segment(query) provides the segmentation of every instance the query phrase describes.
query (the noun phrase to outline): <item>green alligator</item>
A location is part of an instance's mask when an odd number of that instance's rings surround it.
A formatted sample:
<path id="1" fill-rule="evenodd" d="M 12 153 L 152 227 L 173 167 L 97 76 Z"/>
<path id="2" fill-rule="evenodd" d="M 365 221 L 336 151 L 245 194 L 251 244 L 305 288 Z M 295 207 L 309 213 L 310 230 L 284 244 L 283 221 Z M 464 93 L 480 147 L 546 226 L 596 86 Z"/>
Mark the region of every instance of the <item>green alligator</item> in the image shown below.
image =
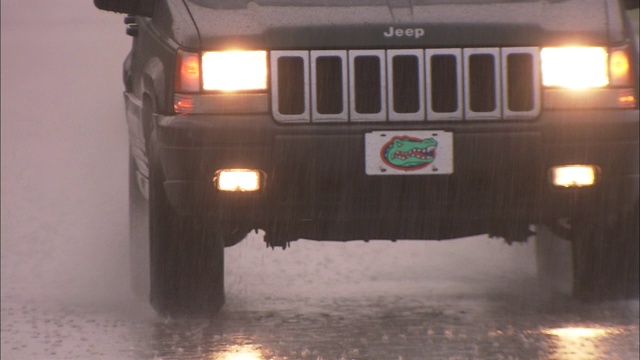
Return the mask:
<path id="1" fill-rule="evenodd" d="M 382 156 L 385 163 L 394 167 L 405 169 L 423 168 L 431 163 L 435 160 L 435 151 L 438 145 L 437 141 L 432 138 L 422 139 L 412 138 L 405 136 L 400 137 L 395 137 L 383 147 Z"/>

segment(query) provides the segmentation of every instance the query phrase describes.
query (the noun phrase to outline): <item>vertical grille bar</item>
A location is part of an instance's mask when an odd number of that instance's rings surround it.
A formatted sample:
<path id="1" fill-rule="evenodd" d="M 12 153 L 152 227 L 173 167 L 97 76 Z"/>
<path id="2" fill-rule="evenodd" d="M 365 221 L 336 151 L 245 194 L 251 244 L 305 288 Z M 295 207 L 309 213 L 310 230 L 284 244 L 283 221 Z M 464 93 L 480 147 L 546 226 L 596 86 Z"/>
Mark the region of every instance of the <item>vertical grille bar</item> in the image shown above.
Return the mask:
<path id="1" fill-rule="evenodd" d="M 425 104 L 424 89 L 425 85 L 424 66 L 424 50 L 387 50 L 388 101 L 389 121 L 421 121 L 425 119 Z"/>
<path id="2" fill-rule="evenodd" d="M 344 122 L 348 121 L 348 93 L 347 82 L 348 78 L 347 65 L 347 51 L 311 51 L 311 84 L 312 118 L 312 122 Z"/>
<path id="3" fill-rule="evenodd" d="M 309 90 L 309 51 L 271 51 L 271 58 L 272 106 L 274 117 L 277 121 L 286 122 L 310 122 Z"/>
<path id="4" fill-rule="evenodd" d="M 503 117 L 508 120 L 523 119 L 531 119 L 539 114 L 541 106 L 540 84 L 539 55 L 539 49 L 535 47 L 528 47 L 524 48 L 502 48 L 502 55 L 503 101 Z"/>
<path id="5" fill-rule="evenodd" d="M 384 121 L 387 119 L 386 82 L 385 69 L 386 71 L 385 50 L 354 50 L 349 52 L 349 78 L 350 92 L 349 96 L 350 108 L 350 117 L 352 121 Z"/>
<path id="6" fill-rule="evenodd" d="M 465 100 L 465 118 L 471 120 L 494 119 L 500 119 L 502 107 L 501 84 L 501 60 L 499 48 L 479 48 L 475 49 L 463 49 L 464 62 Z"/>
<path id="7" fill-rule="evenodd" d="M 463 120 L 463 90 L 462 49 L 430 49 L 425 51 L 425 61 L 427 88 L 426 92 L 427 100 L 427 120 Z"/>
<path id="8" fill-rule="evenodd" d="M 541 93 L 539 48 L 535 47 L 503 48 L 356 50 L 270 51 L 271 102 L 274 119 L 279 122 L 353 122 L 480 120 L 518 120 L 535 118 L 541 111 Z"/>

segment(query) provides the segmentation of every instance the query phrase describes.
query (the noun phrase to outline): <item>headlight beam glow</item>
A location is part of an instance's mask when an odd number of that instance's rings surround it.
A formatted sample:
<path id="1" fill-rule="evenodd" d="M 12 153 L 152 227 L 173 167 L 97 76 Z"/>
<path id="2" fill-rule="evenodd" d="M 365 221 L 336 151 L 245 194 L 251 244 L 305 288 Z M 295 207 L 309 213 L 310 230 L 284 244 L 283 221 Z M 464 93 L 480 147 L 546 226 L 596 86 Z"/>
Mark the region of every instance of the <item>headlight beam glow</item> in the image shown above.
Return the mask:
<path id="1" fill-rule="evenodd" d="M 228 92 L 252 90 L 265 90 L 267 87 L 267 55 L 266 51 L 209 51 L 202 54 L 203 82 L 203 86 L 204 90 L 224 91 Z"/>
<path id="2" fill-rule="evenodd" d="M 541 57 L 541 66 L 544 86 L 553 86 L 576 89 L 582 89 L 598 87 L 603 87 L 609 84 L 608 67 L 608 54 L 606 49 L 601 47 L 561 47 L 557 48 L 543 48 L 540 53 Z"/>

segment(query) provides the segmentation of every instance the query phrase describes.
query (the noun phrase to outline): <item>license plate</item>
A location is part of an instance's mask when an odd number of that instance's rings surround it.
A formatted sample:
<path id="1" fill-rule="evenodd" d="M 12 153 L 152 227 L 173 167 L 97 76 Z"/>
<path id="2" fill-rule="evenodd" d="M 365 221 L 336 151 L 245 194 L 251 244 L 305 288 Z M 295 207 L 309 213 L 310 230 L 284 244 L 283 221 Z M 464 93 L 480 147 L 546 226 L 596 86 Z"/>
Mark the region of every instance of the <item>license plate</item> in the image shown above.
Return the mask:
<path id="1" fill-rule="evenodd" d="M 452 174 L 454 170 L 453 165 L 453 133 L 443 131 L 379 131 L 365 134 L 365 163 L 367 175 L 429 175 Z"/>

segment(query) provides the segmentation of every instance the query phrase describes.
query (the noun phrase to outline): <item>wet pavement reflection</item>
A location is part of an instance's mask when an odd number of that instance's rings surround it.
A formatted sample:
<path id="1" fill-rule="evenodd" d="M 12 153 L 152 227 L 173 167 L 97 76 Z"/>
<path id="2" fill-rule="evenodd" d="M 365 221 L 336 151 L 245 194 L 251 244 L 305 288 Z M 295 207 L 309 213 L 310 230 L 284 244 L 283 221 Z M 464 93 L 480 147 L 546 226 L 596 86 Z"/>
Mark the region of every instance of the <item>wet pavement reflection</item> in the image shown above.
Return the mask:
<path id="1" fill-rule="evenodd" d="M 544 303 L 533 304 L 519 296 L 496 294 L 492 297 L 446 298 L 435 296 L 430 299 L 346 299 L 322 305 L 312 311 L 227 311 L 211 321 L 179 321 L 157 322 L 151 327 L 151 339 L 139 341 L 144 346 L 136 349 L 134 356 L 138 358 L 243 360 L 292 359 L 575 359 L 633 359 L 638 357 L 638 323 L 629 315 L 634 313 L 637 302 L 624 302 L 595 305 L 578 304 L 565 298 L 546 299 Z"/>
<path id="2" fill-rule="evenodd" d="M 228 250 L 228 300 L 221 313 L 211 319 L 167 319 L 156 316 L 145 302 L 127 296 L 109 300 L 67 298 L 39 302 L 32 298 L 24 302 L 19 295 L 2 297 L 2 358 L 17 359 L 207 359 L 215 360 L 352 359 L 554 359 L 558 360 L 637 359 L 639 355 L 639 304 L 637 300 L 591 304 L 579 302 L 561 294 L 547 294 L 539 288 L 526 259 L 531 246 L 509 247 L 495 240 L 479 238 L 453 243 L 343 244 L 297 244 L 286 252 L 266 250 L 255 239 Z"/>
<path id="3" fill-rule="evenodd" d="M 292 250 L 253 252 L 251 244 L 241 244 L 239 249 L 228 249 L 230 264 L 227 305 L 219 315 L 209 320 L 186 320 L 156 319 L 148 328 L 141 328 L 131 355 L 136 358 L 189 359 L 254 359 L 258 360 L 285 359 L 548 359 L 568 360 L 615 359 L 637 359 L 639 353 L 638 300 L 591 304 L 579 302 L 561 294 L 549 294 L 541 289 L 531 271 L 530 255 L 532 246 L 509 247 L 496 240 L 480 238 L 453 243 L 294 244 Z M 292 273 L 278 275 L 285 268 Z M 358 257 L 360 264 L 348 261 Z"/>

